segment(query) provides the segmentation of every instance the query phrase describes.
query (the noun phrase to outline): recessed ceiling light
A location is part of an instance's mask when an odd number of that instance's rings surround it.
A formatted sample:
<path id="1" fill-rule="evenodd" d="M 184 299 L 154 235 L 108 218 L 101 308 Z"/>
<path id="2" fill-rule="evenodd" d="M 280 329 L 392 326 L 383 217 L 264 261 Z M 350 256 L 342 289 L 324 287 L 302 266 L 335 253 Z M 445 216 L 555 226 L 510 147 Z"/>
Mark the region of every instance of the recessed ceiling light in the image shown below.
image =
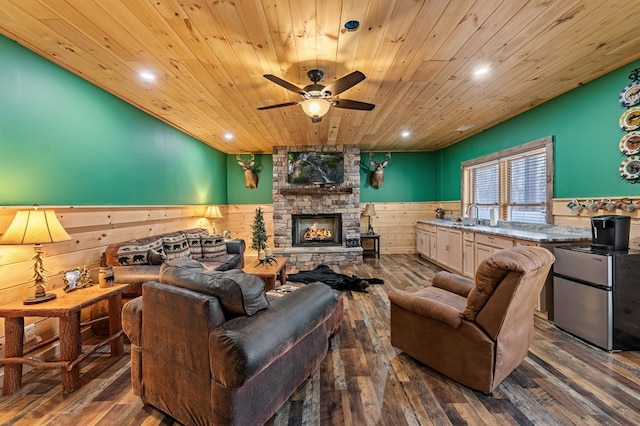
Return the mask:
<path id="1" fill-rule="evenodd" d="M 454 130 L 461 132 L 468 130 L 474 127 L 474 125 L 468 124 L 461 126 Z"/>
<path id="2" fill-rule="evenodd" d="M 489 67 L 485 66 L 477 68 L 474 72 L 474 75 L 477 76 L 481 76 L 487 74 L 489 71 Z"/>
<path id="3" fill-rule="evenodd" d="M 148 71 L 143 71 L 139 73 L 140 78 L 145 81 L 150 82 L 154 81 L 156 78 L 155 74 L 152 73 Z"/>
<path id="4" fill-rule="evenodd" d="M 402 131 L 401 134 L 402 137 L 405 138 L 409 137 L 412 134 L 408 131 Z"/>
<path id="5" fill-rule="evenodd" d="M 233 134 L 229 132 L 228 132 L 224 134 L 224 138 L 227 140 L 232 140 L 233 138 Z"/>

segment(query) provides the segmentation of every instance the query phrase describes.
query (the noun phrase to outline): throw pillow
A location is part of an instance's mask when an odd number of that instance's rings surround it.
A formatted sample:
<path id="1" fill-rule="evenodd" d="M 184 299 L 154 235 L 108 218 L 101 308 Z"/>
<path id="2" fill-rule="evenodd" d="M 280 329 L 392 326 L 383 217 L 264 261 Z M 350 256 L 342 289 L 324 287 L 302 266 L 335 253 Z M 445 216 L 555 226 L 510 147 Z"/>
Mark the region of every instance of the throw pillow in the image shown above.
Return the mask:
<path id="1" fill-rule="evenodd" d="M 203 229 L 193 229 L 191 230 L 184 231 L 190 250 L 190 256 L 193 258 L 198 258 L 202 257 L 201 238 L 208 236 L 208 231 Z"/>
<path id="2" fill-rule="evenodd" d="M 215 235 L 208 235 L 201 238 L 202 257 L 206 259 L 207 258 L 214 258 L 221 255 L 227 254 L 227 250 L 225 242 L 222 234 Z"/>
<path id="3" fill-rule="evenodd" d="M 230 318 L 243 315 L 250 316 L 263 309 L 267 308 L 269 304 L 264 291 L 264 283 L 259 277 L 245 273 L 236 269 L 224 272 L 205 269 L 199 262 L 189 258 L 182 258 L 167 261 L 161 266 L 159 279 L 161 283 L 173 285 L 217 297 L 225 315 Z"/>
<path id="4" fill-rule="evenodd" d="M 116 254 L 119 265 L 124 266 L 147 264 L 149 263 L 148 256 L 148 252 L 151 250 L 162 250 L 162 241 L 155 238 L 144 238 L 146 239 L 137 240 L 126 243 L 119 247 Z"/>
<path id="5" fill-rule="evenodd" d="M 167 234 L 163 236 L 163 250 L 168 260 L 183 257 L 188 257 L 190 254 L 190 250 L 186 236 L 183 232 L 177 232 L 175 233 Z"/>

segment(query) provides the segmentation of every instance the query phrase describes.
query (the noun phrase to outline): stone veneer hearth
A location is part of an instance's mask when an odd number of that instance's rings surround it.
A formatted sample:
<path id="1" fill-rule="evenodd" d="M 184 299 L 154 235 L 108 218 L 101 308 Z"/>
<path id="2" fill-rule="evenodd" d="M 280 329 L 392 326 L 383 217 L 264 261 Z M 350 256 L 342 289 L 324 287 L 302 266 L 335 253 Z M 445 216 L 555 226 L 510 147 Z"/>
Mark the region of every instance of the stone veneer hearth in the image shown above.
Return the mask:
<path id="1" fill-rule="evenodd" d="M 332 266 L 348 266 L 349 264 L 362 262 L 362 248 L 358 247 L 347 248 L 345 242 L 347 235 L 360 233 L 360 172 L 360 150 L 358 145 L 338 145 L 332 146 L 316 145 L 312 146 L 274 147 L 273 156 L 273 213 L 274 235 L 274 254 L 289 257 L 292 264 L 299 270 L 310 270 L 321 264 Z M 293 151 L 344 152 L 344 182 L 340 185 L 323 187 L 294 185 L 287 183 L 287 154 Z M 292 226 L 292 214 L 325 214 L 328 213 L 340 213 L 342 217 L 342 241 L 340 246 L 320 247 L 293 247 L 291 230 Z"/>

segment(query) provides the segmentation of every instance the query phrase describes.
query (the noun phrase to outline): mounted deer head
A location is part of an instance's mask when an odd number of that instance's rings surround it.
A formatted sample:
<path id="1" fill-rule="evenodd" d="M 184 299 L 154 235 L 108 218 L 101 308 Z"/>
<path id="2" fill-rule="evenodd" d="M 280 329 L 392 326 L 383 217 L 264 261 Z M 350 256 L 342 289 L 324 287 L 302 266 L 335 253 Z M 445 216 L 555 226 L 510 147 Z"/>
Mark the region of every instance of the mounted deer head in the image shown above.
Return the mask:
<path id="1" fill-rule="evenodd" d="M 380 162 L 376 162 L 373 158 L 373 153 L 369 153 L 370 164 L 374 169 L 370 174 L 370 183 L 373 189 L 379 189 L 383 185 L 384 181 L 384 168 L 387 166 L 388 162 L 391 158 L 391 154 L 390 152 L 386 154 L 387 160 Z"/>
<path id="2" fill-rule="evenodd" d="M 241 155 L 236 155 L 237 160 L 239 165 L 241 166 L 244 173 L 244 180 L 246 188 L 257 188 L 258 184 L 258 175 L 253 167 L 255 163 L 253 154 L 251 154 L 251 158 L 247 161 L 242 160 Z"/>

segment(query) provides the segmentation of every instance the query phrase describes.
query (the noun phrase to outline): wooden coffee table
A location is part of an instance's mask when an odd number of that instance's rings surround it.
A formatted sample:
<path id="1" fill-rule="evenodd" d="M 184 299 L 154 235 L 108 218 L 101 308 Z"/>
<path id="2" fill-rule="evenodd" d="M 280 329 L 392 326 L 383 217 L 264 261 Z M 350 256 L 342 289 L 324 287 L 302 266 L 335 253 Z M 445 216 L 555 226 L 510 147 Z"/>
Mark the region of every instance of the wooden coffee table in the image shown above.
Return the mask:
<path id="1" fill-rule="evenodd" d="M 245 259 L 245 266 L 243 269 L 244 272 L 250 274 L 260 277 L 265 283 L 265 291 L 272 290 L 276 285 L 276 278 L 278 278 L 281 285 L 285 284 L 287 279 L 286 268 L 288 258 L 284 257 L 273 257 L 271 262 L 260 263 L 258 259 L 254 257 L 249 257 Z"/>

